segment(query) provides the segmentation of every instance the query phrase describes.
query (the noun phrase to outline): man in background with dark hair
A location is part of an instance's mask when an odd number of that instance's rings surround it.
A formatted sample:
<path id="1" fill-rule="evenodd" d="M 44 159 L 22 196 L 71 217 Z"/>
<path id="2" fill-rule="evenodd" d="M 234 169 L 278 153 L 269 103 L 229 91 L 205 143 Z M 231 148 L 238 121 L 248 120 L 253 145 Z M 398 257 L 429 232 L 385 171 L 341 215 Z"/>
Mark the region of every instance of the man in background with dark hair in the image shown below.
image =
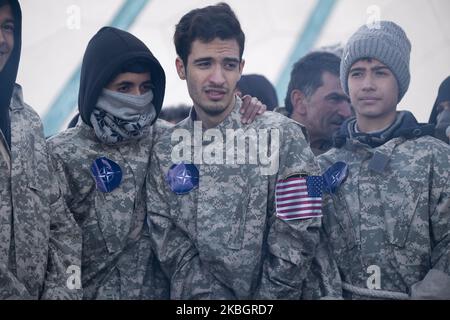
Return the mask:
<path id="1" fill-rule="evenodd" d="M 275 89 L 271 82 L 264 76 L 259 74 L 248 74 L 246 75 L 242 75 L 240 80 L 238 81 L 236 90 L 238 95 L 242 97 L 246 95 L 250 95 L 259 99 L 262 103 L 266 105 L 268 111 L 273 111 L 278 105 L 278 97 Z"/>
<path id="2" fill-rule="evenodd" d="M 316 156 L 329 150 L 332 146 L 332 136 L 339 128 L 344 121 L 351 116 L 351 108 L 349 99 L 342 89 L 339 78 L 340 59 L 334 54 L 326 52 L 313 52 L 300 59 L 293 67 L 287 93 L 285 100 L 285 115 L 302 124 L 306 129 L 311 149 Z"/>
<path id="3" fill-rule="evenodd" d="M 78 227 L 64 204 L 57 181 L 53 177 L 53 170 L 44 136 L 41 120 L 34 110 L 23 101 L 22 87 L 15 83 L 20 59 L 22 18 L 20 4 L 15 0 L 0 0 L 0 299 L 75 299 L 81 297 L 79 275 L 81 252 L 81 235 Z"/>
<path id="4" fill-rule="evenodd" d="M 234 92 L 244 66 L 243 56 L 245 36 L 234 13 L 227 4 L 220 4 L 190 11 L 182 17 L 176 28 L 174 38 L 177 54 L 176 65 L 179 77 L 186 81 L 190 96 L 194 104 L 189 117 L 172 128 L 157 142 L 152 153 L 151 168 L 147 177 L 148 220 L 156 254 L 170 277 L 195 267 L 204 274 L 173 281 L 171 287 L 176 290 L 186 289 L 205 293 L 204 298 L 233 298 L 298 299 L 318 243 L 321 220 L 321 190 L 315 190 L 314 180 L 319 171 L 299 124 L 276 113 L 268 112 L 258 117 L 249 126 L 240 121 L 239 109 L 242 101 Z M 276 158 L 276 163 L 255 163 L 235 161 L 235 156 L 241 154 L 251 157 L 250 148 L 258 144 L 260 149 L 264 142 L 270 144 L 271 161 Z M 249 135 L 242 145 L 236 144 L 234 134 L 238 136 Z M 175 159 L 178 147 L 183 149 L 183 159 Z M 282 202 L 287 196 L 282 190 L 292 194 L 292 201 Z M 208 150 L 213 148 L 215 160 L 210 161 Z M 262 138 L 262 131 L 270 135 L 270 142 Z M 182 238 L 175 232 L 179 228 L 187 235 Z M 302 205 L 304 198 L 312 201 Z M 179 141 L 180 133 L 187 138 Z M 260 156 L 270 152 L 260 150 Z M 214 142 L 206 137 L 214 135 Z M 221 292 L 215 291 L 214 287 L 222 288 Z M 210 278 L 202 282 L 203 275 Z M 201 141 L 195 142 L 199 133 Z M 191 248 L 181 252 L 180 248 Z"/>

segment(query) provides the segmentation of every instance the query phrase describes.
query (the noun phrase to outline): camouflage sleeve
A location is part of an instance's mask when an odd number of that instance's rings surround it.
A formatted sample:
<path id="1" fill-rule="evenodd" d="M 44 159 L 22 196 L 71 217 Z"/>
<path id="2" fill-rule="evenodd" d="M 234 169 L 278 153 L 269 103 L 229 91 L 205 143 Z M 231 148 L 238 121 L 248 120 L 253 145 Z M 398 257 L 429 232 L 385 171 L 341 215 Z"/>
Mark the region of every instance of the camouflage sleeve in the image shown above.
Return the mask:
<path id="1" fill-rule="evenodd" d="M 152 152 L 151 164 L 147 177 L 147 220 L 153 249 L 165 274 L 170 280 L 170 299 L 234 299 L 232 293 L 217 280 L 207 269 L 200 259 L 198 251 L 194 244 L 185 232 L 177 226 L 170 216 L 169 211 L 169 202 L 167 194 L 165 192 L 163 170 L 158 159 L 157 152 Z"/>
<path id="2" fill-rule="evenodd" d="M 440 161 L 437 163 L 446 164 L 437 169 L 434 170 L 433 175 L 432 199 L 435 205 L 431 212 L 431 220 L 432 250 L 432 257 L 431 262 L 433 267 L 438 269 L 450 276 L 450 176 L 450 155 L 445 151 L 446 156 Z"/>
<path id="3" fill-rule="evenodd" d="M 435 163 L 432 174 L 432 182 L 430 196 L 430 211 L 431 215 L 430 220 L 431 250 L 431 265 L 432 269 L 426 275 L 423 280 L 411 286 L 411 296 L 416 299 L 450 299 L 450 180 L 450 154 L 447 148 L 438 147 L 440 151 L 436 151 L 435 159 Z"/>
<path id="4" fill-rule="evenodd" d="M 320 236 L 320 242 L 318 246 L 310 269 L 302 288 L 302 295 L 301 299 L 306 300 L 329 299 L 343 299 L 342 294 L 342 283 L 337 264 L 334 258 L 332 257 L 328 239 L 323 229 L 321 229 Z"/>
<path id="5" fill-rule="evenodd" d="M 52 181 L 52 190 L 49 190 L 50 194 L 50 231 L 49 248 L 47 268 L 43 292 L 40 299 L 79 299 L 82 297 L 81 282 L 81 252 L 82 246 L 81 231 L 70 212 L 65 202 L 58 179 L 52 174 L 55 172 L 50 155 L 48 162 L 49 166 L 50 178 Z"/>
<path id="6" fill-rule="evenodd" d="M 262 277 L 255 294 L 255 299 L 300 299 L 303 282 L 306 280 L 319 240 L 319 231 L 321 224 L 321 218 L 317 217 L 304 219 L 284 220 L 276 216 L 275 203 L 275 187 L 277 179 L 286 179 L 292 176 L 316 176 L 321 174 L 315 161 L 314 156 L 306 141 L 299 125 L 294 123 L 288 123 L 280 130 L 279 151 L 279 168 L 278 173 L 271 183 L 269 204 L 270 224 L 267 239 L 267 251 L 263 266 Z"/>
<path id="7" fill-rule="evenodd" d="M 51 162 L 51 168 L 53 168 L 53 174 L 59 185 L 60 192 L 67 207 L 70 208 L 70 204 L 72 201 L 72 195 L 69 184 L 69 180 L 67 179 L 66 174 L 64 168 L 64 162 L 61 157 L 58 153 L 60 146 L 54 145 L 54 143 L 51 139 L 47 141 L 47 145 L 48 143 Z"/>

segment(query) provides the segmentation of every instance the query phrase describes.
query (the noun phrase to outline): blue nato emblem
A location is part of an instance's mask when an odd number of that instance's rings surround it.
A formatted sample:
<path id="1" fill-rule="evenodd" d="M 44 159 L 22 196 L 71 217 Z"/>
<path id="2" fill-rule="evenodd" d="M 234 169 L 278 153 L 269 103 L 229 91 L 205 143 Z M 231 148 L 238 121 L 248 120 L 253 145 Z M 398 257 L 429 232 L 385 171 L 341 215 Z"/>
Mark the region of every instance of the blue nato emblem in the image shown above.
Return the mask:
<path id="1" fill-rule="evenodd" d="M 113 161 L 105 157 L 100 157 L 95 160 L 92 164 L 91 168 L 91 172 L 94 179 L 95 179 L 98 190 L 104 193 L 110 193 L 120 185 L 122 178 L 122 171 L 119 165 Z"/>
<path id="2" fill-rule="evenodd" d="M 197 168 L 194 164 L 186 164 L 183 162 L 181 163 L 172 165 L 169 170 L 166 177 L 166 181 L 170 188 L 175 194 L 180 195 L 186 194 L 198 187 L 199 183 L 199 172 Z"/>
<path id="3" fill-rule="evenodd" d="M 348 175 L 349 170 L 348 165 L 344 162 L 337 162 L 329 167 L 322 176 L 323 178 L 323 188 L 324 192 L 332 194 L 336 193 L 340 185 L 344 182 Z"/>

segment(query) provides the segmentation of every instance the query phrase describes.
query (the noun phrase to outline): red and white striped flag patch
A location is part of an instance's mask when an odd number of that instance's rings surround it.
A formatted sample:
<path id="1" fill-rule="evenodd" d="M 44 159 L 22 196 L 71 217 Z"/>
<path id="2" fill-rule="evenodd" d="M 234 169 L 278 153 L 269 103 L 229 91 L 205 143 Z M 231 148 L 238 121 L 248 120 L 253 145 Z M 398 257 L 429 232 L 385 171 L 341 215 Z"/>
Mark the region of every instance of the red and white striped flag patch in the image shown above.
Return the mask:
<path id="1" fill-rule="evenodd" d="M 305 177 L 291 177 L 283 180 L 279 180 L 276 185 L 276 209 L 277 217 L 287 221 L 291 220 L 313 218 L 322 216 L 322 196 L 323 180 L 322 176 L 309 176 Z"/>

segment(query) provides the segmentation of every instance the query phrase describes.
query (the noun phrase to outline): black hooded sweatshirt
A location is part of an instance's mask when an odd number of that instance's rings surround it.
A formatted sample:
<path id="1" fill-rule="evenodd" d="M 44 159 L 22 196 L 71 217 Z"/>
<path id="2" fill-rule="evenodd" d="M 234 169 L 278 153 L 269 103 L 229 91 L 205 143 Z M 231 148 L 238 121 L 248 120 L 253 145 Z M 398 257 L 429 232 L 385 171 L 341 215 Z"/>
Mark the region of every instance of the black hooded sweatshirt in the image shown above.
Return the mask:
<path id="1" fill-rule="evenodd" d="M 11 147 L 11 124 L 9 110 L 13 91 L 16 80 L 20 58 L 21 49 L 22 17 L 21 9 L 17 0 L 7 0 L 5 4 L 10 4 L 14 18 L 14 48 L 6 64 L 0 74 L 0 128 L 6 140 L 7 144 Z"/>
<path id="2" fill-rule="evenodd" d="M 445 127 L 445 123 L 438 123 L 437 119 L 439 114 L 438 109 L 438 105 L 442 102 L 446 101 L 450 101 L 450 77 L 447 77 L 441 84 L 438 91 L 438 95 L 434 104 L 432 110 L 429 120 L 430 124 L 436 125 L 434 136 L 439 139 L 449 144 L 449 139 L 446 133 L 447 128 L 443 127 L 443 124 Z"/>
<path id="3" fill-rule="evenodd" d="M 153 101 L 157 115 L 160 113 L 164 97 L 165 89 L 165 74 L 163 69 L 158 61 L 143 42 L 128 32 L 112 27 L 102 27 L 90 41 L 87 47 L 82 63 L 80 85 L 78 101 L 79 112 L 82 118 L 83 122 L 92 127 L 90 120 L 91 114 L 96 105 L 101 92 L 113 78 L 117 75 L 124 64 L 135 60 L 144 61 L 150 65 L 151 81 L 155 87 L 153 91 L 154 96 Z"/>
<path id="4" fill-rule="evenodd" d="M 450 76 L 449 76 L 442 82 L 440 86 L 438 91 L 438 95 L 434 104 L 433 107 L 428 123 L 437 125 L 437 117 L 438 113 L 437 106 L 442 102 L 446 101 L 450 101 Z"/>

